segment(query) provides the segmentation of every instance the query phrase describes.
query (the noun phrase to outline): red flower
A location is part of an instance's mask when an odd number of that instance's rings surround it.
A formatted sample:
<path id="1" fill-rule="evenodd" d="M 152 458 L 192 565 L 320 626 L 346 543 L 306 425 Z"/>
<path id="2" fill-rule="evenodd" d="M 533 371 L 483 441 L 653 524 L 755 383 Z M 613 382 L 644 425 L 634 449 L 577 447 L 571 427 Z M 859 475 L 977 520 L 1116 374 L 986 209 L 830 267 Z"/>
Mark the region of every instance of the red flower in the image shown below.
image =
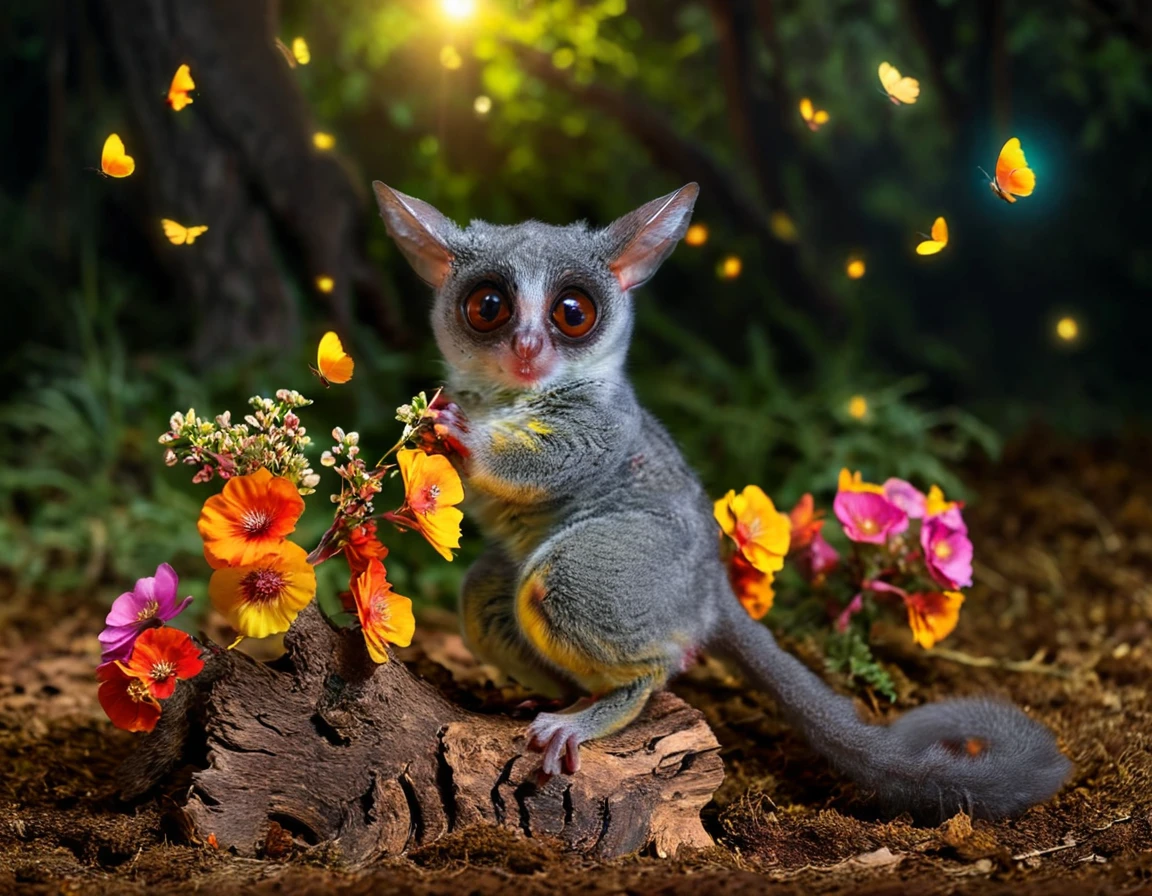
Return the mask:
<path id="1" fill-rule="evenodd" d="M 815 511 L 812 493 L 805 493 L 789 513 L 791 528 L 790 551 L 801 551 L 809 546 L 816 535 L 820 532 L 823 525 L 823 511 Z"/>
<path id="2" fill-rule="evenodd" d="M 354 579 L 362 573 L 367 570 L 372 559 L 378 559 L 382 561 L 388 554 L 388 548 L 380 542 L 377 536 L 377 525 L 375 521 L 368 521 L 351 530 L 343 547 L 343 551 Z"/>
<path id="3" fill-rule="evenodd" d="M 126 663 L 120 662 L 116 663 L 124 673 L 144 683 L 150 697 L 160 700 L 170 697 L 175 689 L 177 680 L 192 678 L 202 670 L 204 664 L 199 655 L 200 651 L 187 633 L 171 627 L 159 627 L 145 630 L 136 640 L 131 655 Z"/>
<path id="4" fill-rule="evenodd" d="M 98 693 L 99 702 L 111 721 L 116 727 L 133 732 L 146 732 L 154 730 L 161 713 L 159 702 L 151 693 L 148 683 L 125 672 L 118 662 L 109 662 L 97 668 L 96 676 L 101 683 Z"/>

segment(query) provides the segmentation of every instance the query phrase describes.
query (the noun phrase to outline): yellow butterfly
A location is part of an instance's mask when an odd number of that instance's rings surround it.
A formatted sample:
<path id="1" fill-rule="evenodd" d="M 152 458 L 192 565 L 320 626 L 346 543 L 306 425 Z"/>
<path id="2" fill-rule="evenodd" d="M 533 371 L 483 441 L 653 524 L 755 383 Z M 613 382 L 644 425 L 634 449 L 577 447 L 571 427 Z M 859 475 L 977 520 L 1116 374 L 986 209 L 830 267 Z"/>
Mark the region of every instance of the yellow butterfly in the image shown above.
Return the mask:
<path id="1" fill-rule="evenodd" d="M 947 246 L 949 239 L 948 226 L 943 216 L 936 218 L 931 229 L 931 238 L 919 243 L 916 248 L 916 253 L 920 255 L 933 255 L 938 253 Z"/>
<path id="2" fill-rule="evenodd" d="M 915 103 L 920 93 L 919 81 L 909 77 L 903 77 L 898 70 L 886 61 L 880 64 L 878 70 L 879 79 L 885 92 L 891 101 L 897 105 Z"/>
<path id="3" fill-rule="evenodd" d="M 810 130 L 814 132 L 828 122 L 830 118 L 829 113 L 825 110 L 816 110 L 810 98 L 805 97 L 800 100 L 799 108 L 800 114 Z"/>
<path id="4" fill-rule="evenodd" d="M 186 227 L 171 219 L 162 219 L 161 223 L 165 235 L 173 245 L 192 245 L 198 237 L 209 229 L 207 225 L 199 225 Z"/>
<path id="5" fill-rule="evenodd" d="M 995 195 L 1009 203 L 1014 203 L 1017 196 L 1030 196 L 1034 190 L 1036 179 L 1034 171 L 1029 168 L 1019 139 L 1014 136 L 1004 144 L 998 158 L 994 178 L 990 177 L 987 173 L 980 169 L 989 179 L 989 185 Z"/>
<path id="6" fill-rule="evenodd" d="M 167 103 L 174 111 L 179 111 L 194 101 L 188 92 L 195 89 L 195 84 L 190 74 L 190 70 L 188 64 L 181 64 L 174 74 L 167 97 Z"/>
<path id="7" fill-rule="evenodd" d="M 292 42 L 291 49 L 278 38 L 275 39 L 275 45 L 282 54 L 290 67 L 295 68 L 297 64 L 306 65 L 311 61 L 310 50 L 306 41 L 303 37 L 296 37 Z"/>
<path id="8" fill-rule="evenodd" d="M 131 156 L 127 155 L 124 144 L 118 134 L 112 133 L 107 138 L 102 149 L 101 166 L 102 172 L 108 176 L 120 178 L 130 176 L 135 169 L 135 161 Z"/>
<path id="9" fill-rule="evenodd" d="M 348 382 L 352 377 L 354 369 L 354 361 L 344 350 L 339 336 L 334 331 L 327 331 L 319 343 L 317 355 L 317 367 L 312 369 L 326 388 L 332 383 L 341 384 Z"/>

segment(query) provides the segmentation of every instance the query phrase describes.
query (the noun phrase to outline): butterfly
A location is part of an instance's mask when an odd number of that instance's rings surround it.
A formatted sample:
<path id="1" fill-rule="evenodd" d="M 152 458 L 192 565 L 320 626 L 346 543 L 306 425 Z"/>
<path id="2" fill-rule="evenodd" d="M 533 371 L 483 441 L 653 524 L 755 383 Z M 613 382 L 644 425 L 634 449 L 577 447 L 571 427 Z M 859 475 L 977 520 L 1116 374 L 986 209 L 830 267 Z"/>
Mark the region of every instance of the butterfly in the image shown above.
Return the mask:
<path id="1" fill-rule="evenodd" d="M 1015 203 L 1017 196 L 1030 196 L 1034 190 L 1036 180 L 1034 171 L 1029 168 L 1019 139 L 1014 137 L 1006 142 L 1002 148 L 997 161 L 994 178 L 981 168 L 982 173 L 989 178 L 989 185 L 994 194 L 1008 203 Z"/>
<path id="2" fill-rule="evenodd" d="M 162 219 L 161 223 L 165 235 L 173 245 L 192 245 L 198 237 L 209 229 L 207 225 L 199 225 L 186 227 L 171 219 Z"/>
<path id="3" fill-rule="evenodd" d="M 342 343 L 338 335 L 332 331 L 327 331 L 319 343 L 317 355 L 317 368 L 310 368 L 320 379 L 326 388 L 332 383 L 341 384 L 348 382 L 352 378 L 354 367 L 354 361 L 344 350 Z"/>
<path id="4" fill-rule="evenodd" d="M 167 97 L 167 103 L 174 111 L 179 111 L 193 102 L 193 98 L 189 95 L 189 91 L 195 89 L 195 84 L 190 74 L 190 70 L 188 64 L 181 64 L 174 74 Z"/>
<path id="5" fill-rule="evenodd" d="M 801 116 L 809 128 L 814 132 L 828 122 L 830 117 L 826 110 L 816 110 L 812 102 L 807 96 L 800 100 L 799 109 Z"/>
<path id="6" fill-rule="evenodd" d="M 897 105 L 915 103 L 920 93 L 919 81 L 909 77 L 902 77 L 899 71 L 886 61 L 879 64 L 878 75 L 884 91 L 892 102 Z"/>
<path id="7" fill-rule="evenodd" d="M 915 252 L 920 255 L 933 255 L 939 252 L 947 246 L 949 238 L 948 227 L 943 216 L 936 218 L 931 229 L 931 237 L 918 244 Z"/>
<path id="8" fill-rule="evenodd" d="M 289 65 L 294 68 L 297 64 L 302 65 L 307 65 L 311 59 L 310 50 L 306 41 L 303 37 L 296 37 L 292 42 L 291 50 L 278 37 L 275 42 L 277 47 L 284 56 Z"/>
<path id="9" fill-rule="evenodd" d="M 135 161 L 133 157 L 127 155 L 124 144 L 118 134 L 112 133 L 107 138 L 104 144 L 101 159 L 101 170 L 107 176 L 120 178 L 130 176 L 135 169 Z"/>

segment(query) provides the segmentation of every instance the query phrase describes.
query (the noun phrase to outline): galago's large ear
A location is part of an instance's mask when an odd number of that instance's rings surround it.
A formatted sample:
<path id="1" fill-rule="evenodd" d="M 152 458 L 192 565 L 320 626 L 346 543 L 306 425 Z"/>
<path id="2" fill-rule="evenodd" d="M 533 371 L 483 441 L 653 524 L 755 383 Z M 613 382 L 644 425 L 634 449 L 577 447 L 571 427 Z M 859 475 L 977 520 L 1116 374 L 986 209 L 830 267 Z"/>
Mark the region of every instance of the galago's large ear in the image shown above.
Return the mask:
<path id="1" fill-rule="evenodd" d="M 447 277 L 453 257 L 447 242 L 448 236 L 457 230 L 456 225 L 430 204 L 396 190 L 379 181 L 374 181 L 373 186 L 387 230 L 414 270 L 423 280 L 435 288 L 439 288 Z"/>
<path id="2" fill-rule="evenodd" d="M 622 290 L 626 291 L 641 285 L 651 277 L 685 234 L 699 190 L 697 183 L 690 183 L 672 193 L 649 202 L 615 221 L 605 229 L 604 234 L 609 249 L 610 267 L 617 278 Z"/>

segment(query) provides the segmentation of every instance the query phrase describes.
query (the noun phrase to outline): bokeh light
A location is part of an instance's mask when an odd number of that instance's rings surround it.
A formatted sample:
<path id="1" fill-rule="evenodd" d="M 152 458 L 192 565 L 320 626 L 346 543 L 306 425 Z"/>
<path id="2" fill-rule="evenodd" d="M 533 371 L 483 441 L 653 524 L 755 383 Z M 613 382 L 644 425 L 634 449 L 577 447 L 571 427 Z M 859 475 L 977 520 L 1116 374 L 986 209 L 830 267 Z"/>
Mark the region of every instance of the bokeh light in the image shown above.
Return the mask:
<path id="1" fill-rule="evenodd" d="M 727 255 L 719 264 L 717 273 L 721 279 L 730 280 L 738 278 L 742 271 L 742 261 L 740 257 L 736 255 Z"/>
<path id="2" fill-rule="evenodd" d="M 846 273 L 849 278 L 855 280 L 861 279 L 866 274 L 866 266 L 864 260 L 857 258 L 849 260 L 846 267 Z"/>
<path id="3" fill-rule="evenodd" d="M 313 134 L 313 144 L 318 150 L 325 151 L 330 150 L 334 147 L 336 142 L 335 138 L 332 134 L 318 131 Z"/>
<path id="4" fill-rule="evenodd" d="M 1056 333 L 1059 339 L 1065 342 L 1072 342 L 1078 339 L 1080 329 L 1077 321 L 1068 315 L 1059 319 L 1056 324 Z"/>
<path id="5" fill-rule="evenodd" d="M 475 0 L 441 0 L 441 9 L 445 16 L 456 21 L 462 21 L 472 17 L 476 11 L 476 4 Z"/>
<path id="6" fill-rule="evenodd" d="M 847 406 L 847 411 L 850 416 L 857 420 L 862 420 L 867 416 L 869 408 L 866 398 L 862 395 L 857 394 L 852 396 L 849 400 Z"/>
<path id="7" fill-rule="evenodd" d="M 795 243 L 798 239 L 798 230 L 791 216 L 780 209 L 771 213 L 769 223 L 772 234 L 779 240 L 786 243 Z"/>
<path id="8" fill-rule="evenodd" d="M 707 226 L 701 223 L 691 224 L 685 235 L 684 240 L 687 245 L 696 247 L 704 245 L 709 237 Z"/>
<path id="9" fill-rule="evenodd" d="M 493 104 L 491 98 L 486 95 L 479 95 L 474 99 L 473 108 L 476 114 L 483 116 L 488 114 L 491 110 Z"/>
<path id="10" fill-rule="evenodd" d="M 334 288 L 335 282 L 331 276 L 325 275 L 320 275 L 315 278 L 316 288 L 322 293 L 328 294 L 332 292 Z"/>
<path id="11" fill-rule="evenodd" d="M 449 44 L 442 47 L 439 55 L 439 59 L 442 66 L 450 70 L 455 70 L 461 67 L 463 60 L 456 48 L 453 45 Z"/>

